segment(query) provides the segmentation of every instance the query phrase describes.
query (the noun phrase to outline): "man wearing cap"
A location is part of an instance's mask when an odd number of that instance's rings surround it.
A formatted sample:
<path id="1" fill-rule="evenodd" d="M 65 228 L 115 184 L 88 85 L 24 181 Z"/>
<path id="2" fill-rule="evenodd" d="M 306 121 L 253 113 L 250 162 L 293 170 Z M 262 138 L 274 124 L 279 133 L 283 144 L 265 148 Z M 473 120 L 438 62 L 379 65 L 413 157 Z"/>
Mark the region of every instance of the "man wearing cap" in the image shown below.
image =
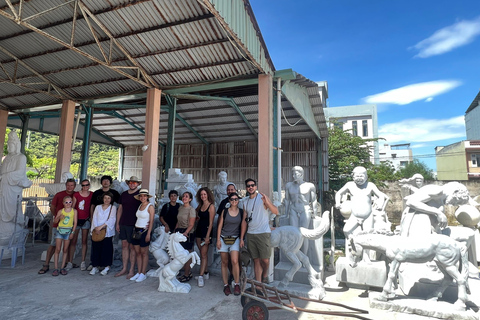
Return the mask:
<path id="1" fill-rule="evenodd" d="M 137 196 L 139 193 L 139 186 L 142 182 L 135 176 L 131 176 L 129 180 L 126 180 L 129 189 L 121 194 L 119 202 L 120 204 L 117 211 L 116 229 L 122 242 L 122 258 L 123 268 L 114 276 L 117 277 L 127 274 L 127 280 L 133 277 L 135 273 L 134 271 L 136 259 L 136 254 L 132 242 L 132 236 L 136 220 L 136 212 L 141 202 L 137 200 Z M 130 260 L 130 268 L 128 274 L 127 273 L 128 263 Z"/>

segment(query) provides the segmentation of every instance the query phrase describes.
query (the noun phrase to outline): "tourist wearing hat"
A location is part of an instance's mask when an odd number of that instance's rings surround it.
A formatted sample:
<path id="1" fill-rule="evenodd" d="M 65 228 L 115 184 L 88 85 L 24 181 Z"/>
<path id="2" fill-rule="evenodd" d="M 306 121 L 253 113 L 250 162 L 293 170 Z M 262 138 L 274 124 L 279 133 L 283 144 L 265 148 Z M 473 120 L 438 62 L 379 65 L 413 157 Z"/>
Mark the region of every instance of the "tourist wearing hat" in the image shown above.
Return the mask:
<path id="1" fill-rule="evenodd" d="M 121 194 L 118 207 L 116 229 L 119 233 L 119 237 L 122 243 L 122 268 L 119 272 L 115 274 L 115 278 L 126 274 L 126 278 L 129 279 L 133 277 L 135 273 L 136 255 L 132 242 L 132 235 L 134 231 L 134 227 L 137 219 L 136 214 L 137 210 L 141 203 L 138 199 L 134 198 L 139 194 L 139 185 L 143 182 L 135 176 L 131 176 L 130 179 L 126 180 L 125 181 L 129 188 L 129 189 Z M 128 268 L 128 264 L 130 261 L 130 268 Z"/>
<path id="2" fill-rule="evenodd" d="M 149 193 L 148 189 L 141 189 L 138 195 L 135 195 L 135 199 L 139 200 L 141 203 L 137 210 L 136 215 L 137 220 L 136 221 L 132 241 L 135 250 L 138 272 L 129 280 L 140 282 L 146 280 L 146 273 L 149 257 L 149 253 L 148 249 L 151 237 L 151 228 L 147 226 L 153 226 L 154 216 L 155 211 L 153 204 L 148 200 L 153 197 Z"/>

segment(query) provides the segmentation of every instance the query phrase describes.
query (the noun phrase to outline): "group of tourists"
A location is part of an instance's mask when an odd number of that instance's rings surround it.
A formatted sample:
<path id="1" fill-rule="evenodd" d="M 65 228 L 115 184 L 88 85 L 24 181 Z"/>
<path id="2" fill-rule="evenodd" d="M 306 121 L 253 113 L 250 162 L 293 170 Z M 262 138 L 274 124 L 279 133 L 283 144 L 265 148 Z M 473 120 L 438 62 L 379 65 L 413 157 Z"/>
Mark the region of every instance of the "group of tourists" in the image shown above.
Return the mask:
<path id="1" fill-rule="evenodd" d="M 127 180 L 128 190 L 120 194 L 111 188 L 112 176 L 102 176 L 101 181 L 102 188 L 94 192 L 89 191 L 90 182 L 86 179 L 81 182 L 81 191 L 74 192 L 76 184 L 75 179 L 68 179 L 65 184 L 66 189 L 56 194 L 51 203 L 50 209 L 54 217 L 52 229 L 52 241 L 47 251 L 46 262 L 38 273 L 43 274 L 48 273 L 50 260 L 54 255 L 54 267 L 52 276 L 67 275 L 69 270 L 78 266 L 72 262 L 79 233 L 82 233 L 82 251 L 80 269 L 90 271 L 90 275 L 100 274 L 107 275 L 113 262 L 113 238 L 117 231 L 122 244 L 122 268 L 114 277 L 126 276 L 130 281 L 141 282 L 145 280 L 149 257 L 149 248 L 155 213 L 154 205 L 148 200 L 152 197 L 147 189 L 138 189 L 142 182 L 134 176 Z M 278 214 L 278 210 L 264 193 L 257 193 L 257 182 L 249 178 L 245 182 L 247 198 L 241 199 L 233 182 L 227 186 L 227 197 L 220 202 L 216 211 L 213 191 L 206 187 L 200 188 L 195 196 L 198 204 L 197 208 L 191 207 L 194 196 L 191 192 L 184 192 L 181 196 L 181 203 L 177 203 L 179 195 L 176 190 L 169 191 L 169 202 L 162 207 L 159 217 L 167 233 L 179 232 L 187 238 L 181 245 L 191 253 L 197 245 L 201 257 L 200 272 L 195 278 L 199 287 L 204 287 L 205 281 L 209 279 L 208 262 L 208 253 L 212 239 L 216 237 L 215 246 L 221 257 L 221 269 L 225 295 L 230 295 L 232 291 L 230 286 L 233 278 L 233 295 L 240 295 L 240 269 L 239 258 L 241 248 L 246 246 L 253 260 L 256 281 L 268 282 L 268 269 L 271 253 L 270 238 L 269 213 Z M 189 282 L 193 276 L 189 260 L 184 267 L 184 272 L 177 278 L 181 282 Z M 90 258 L 90 266 L 86 266 L 87 240 L 89 232 L 92 239 Z M 216 212 L 218 216 L 217 235 L 213 235 L 213 224 Z M 63 257 L 60 265 L 59 256 L 63 246 Z"/>

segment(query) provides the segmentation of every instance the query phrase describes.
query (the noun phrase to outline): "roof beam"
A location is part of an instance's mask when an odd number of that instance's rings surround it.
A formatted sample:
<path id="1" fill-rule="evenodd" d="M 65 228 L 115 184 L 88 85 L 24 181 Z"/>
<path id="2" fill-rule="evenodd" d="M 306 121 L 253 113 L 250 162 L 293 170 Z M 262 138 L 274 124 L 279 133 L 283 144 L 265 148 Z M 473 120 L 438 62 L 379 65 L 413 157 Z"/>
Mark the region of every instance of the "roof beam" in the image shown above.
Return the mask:
<path id="1" fill-rule="evenodd" d="M 255 78 L 249 79 L 238 80 L 222 82 L 219 82 L 211 84 L 192 86 L 182 88 L 170 89 L 163 90 L 164 93 L 172 95 L 186 93 L 198 92 L 211 90 L 216 89 L 232 88 L 244 86 L 254 85 L 258 85 L 258 79 L 256 76 Z"/>

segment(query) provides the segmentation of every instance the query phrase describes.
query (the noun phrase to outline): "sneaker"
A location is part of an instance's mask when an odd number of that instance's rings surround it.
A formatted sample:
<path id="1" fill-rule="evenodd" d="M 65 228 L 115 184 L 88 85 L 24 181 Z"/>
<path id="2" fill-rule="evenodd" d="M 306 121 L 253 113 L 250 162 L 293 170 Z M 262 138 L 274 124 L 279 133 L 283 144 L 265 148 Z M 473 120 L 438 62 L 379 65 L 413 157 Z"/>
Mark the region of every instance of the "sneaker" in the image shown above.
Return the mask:
<path id="1" fill-rule="evenodd" d="M 91 263 L 86 270 L 89 271 L 91 271 L 93 267 L 93 266 Z"/>
<path id="2" fill-rule="evenodd" d="M 103 276 L 105 276 L 109 273 L 107 272 L 111 269 L 109 267 L 105 267 L 101 272 L 102 277 Z"/>
<path id="3" fill-rule="evenodd" d="M 234 295 L 237 296 L 241 294 L 241 292 L 239 284 L 235 284 L 234 287 Z"/>
<path id="4" fill-rule="evenodd" d="M 80 269 L 81 271 L 85 271 L 86 269 L 86 265 L 85 261 L 82 261 L 81 264 Z"/>
<path id="5" fill-rule="evenodd" d="M 92 267 L 92 268 L 89 274 L 92 275 L 94 275 L 100 270 L 96 267 Z"/>
<path id="6" fill-rule="evenodd" d="M 198 286 L 199 287 L 204 287 L 204 278 L 203 276 L 199 276 L 197 280 Z"/>
<path id="7" fill-rule="evenodd" d="M 73 264 L 70 262 L 68 262 L 65 268 L 68 272 L 69 271 L 73 268 Z"/>
<path id="8" fill-rule="evenodd" d="M 131 281 L 135 281 L 139 278 L 140 274 L 138 273 L 137 273 L 132 277 L 130 279 Z"/>
<path id="9" fill-rule="evenodd" d="M 223 291 L 226 296 L 230 295 L 231 293 L 230 285 L 226 284 L 228 285 L 224 285 L 224 287 Z"/>
<path id="10" fill-rule="evenodd" d="M 137 283 L 142 282 L 145 280 L 146 280 L 147 277 L 142 273 L 140 274 L 139 274 L 138 278 L 135 280 Z"/>
<path id="11" fill-rule="evenodd" d="M 205 272 L 203 276 L 205 280 L 208 280 L 209 278 L 209 272 Z"/>

